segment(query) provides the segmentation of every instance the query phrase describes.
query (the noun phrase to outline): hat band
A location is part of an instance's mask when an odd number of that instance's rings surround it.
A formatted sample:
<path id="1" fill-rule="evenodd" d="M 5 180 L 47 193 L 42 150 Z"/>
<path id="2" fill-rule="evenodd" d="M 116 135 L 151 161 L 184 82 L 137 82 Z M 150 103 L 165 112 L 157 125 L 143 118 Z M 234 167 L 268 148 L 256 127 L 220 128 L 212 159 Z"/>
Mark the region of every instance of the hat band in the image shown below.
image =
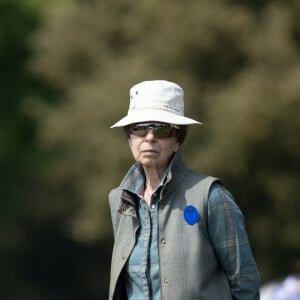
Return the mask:
<path id="1" fill-rule="evenodd" d="M 138 112 L 136 111 L 151 110 L 155 110 L 162 111 L 179 115 L 183 116 L 183 112 L 182 112 L 175 108 L 165 105 L 162 107 L 155 107 L 151 106 L 135 107 L 131 108 L 128 112 L 128 116 L 131 113 Z"/>

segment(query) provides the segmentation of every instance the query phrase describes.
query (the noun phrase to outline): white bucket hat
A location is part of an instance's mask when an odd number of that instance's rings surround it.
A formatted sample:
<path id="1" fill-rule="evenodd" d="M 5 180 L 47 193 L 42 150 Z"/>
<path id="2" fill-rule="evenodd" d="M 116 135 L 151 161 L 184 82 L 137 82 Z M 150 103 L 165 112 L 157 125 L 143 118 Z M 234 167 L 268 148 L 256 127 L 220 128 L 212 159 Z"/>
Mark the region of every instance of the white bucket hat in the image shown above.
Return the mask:
<path id="1" fill-rule="evenodd" d="M 110 127 L 122 127 L 131 124 L 152 121 L 161 122 L 170 124 L 181 125 L 202 124 L 202 123 L 184 116 L 184 98 L 183 100 L 184 93 L 183 89 L 175 83 L 163 80 L 155 80 L 151 81 L 144 81 L 133 86 L 130 90 L 130 103 L 127 115 Z"/>

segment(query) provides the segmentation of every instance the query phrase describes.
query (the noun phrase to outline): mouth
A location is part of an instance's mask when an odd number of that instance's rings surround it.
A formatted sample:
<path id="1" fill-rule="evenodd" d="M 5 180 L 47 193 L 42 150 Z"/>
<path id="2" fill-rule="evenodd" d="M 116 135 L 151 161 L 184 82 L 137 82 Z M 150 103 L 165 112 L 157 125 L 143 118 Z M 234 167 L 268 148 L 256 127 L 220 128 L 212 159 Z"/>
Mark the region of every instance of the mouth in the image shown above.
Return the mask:
<path id="1" fill-rule="evenodd" d="M 157 153 L 159 152 L 152 149 L 146 149 L 148 150 L 143 150 L 142 153 Z"/>

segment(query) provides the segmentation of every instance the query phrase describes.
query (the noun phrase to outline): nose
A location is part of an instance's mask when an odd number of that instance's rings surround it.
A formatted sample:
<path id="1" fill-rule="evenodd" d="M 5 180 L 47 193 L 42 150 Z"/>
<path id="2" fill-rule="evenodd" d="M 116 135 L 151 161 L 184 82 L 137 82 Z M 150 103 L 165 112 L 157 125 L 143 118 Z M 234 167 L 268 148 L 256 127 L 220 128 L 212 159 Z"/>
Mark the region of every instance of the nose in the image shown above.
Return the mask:
<path id="1" fill-rule="evenodd" d="M 156 139 L 155 138 L 154 129 L 153 128 L 150 128 L 147 133 L 145 137 L 145 141 L 150 142 L 151 142 Z"/>

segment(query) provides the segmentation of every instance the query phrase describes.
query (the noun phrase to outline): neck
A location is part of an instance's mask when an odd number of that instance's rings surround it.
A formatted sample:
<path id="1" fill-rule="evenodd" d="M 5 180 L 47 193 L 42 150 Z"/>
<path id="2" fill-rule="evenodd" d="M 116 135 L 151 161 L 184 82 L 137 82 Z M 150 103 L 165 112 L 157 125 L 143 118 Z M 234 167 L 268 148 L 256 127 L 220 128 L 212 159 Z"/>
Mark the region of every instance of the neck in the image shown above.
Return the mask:
<path id="1" fill-rule="evenodd" d="M 144 166 L 145 178 L 145 183 L 146 187 L 151 189 L 154 190 L 156 189 L 160 182 L 164 169 L 150 168 L 145 168 Z"/>
<path id="2" fill-rule="evenodd" d="M 149 170 L 145 169 L 145 185 L 144 196 L 145 200 L 148 205 L 150 204 L 151 198 L 152 195 L 159 185 L 161 180 L 161 177 L 163 173 L 163 171 L 153 170 Z"/>

